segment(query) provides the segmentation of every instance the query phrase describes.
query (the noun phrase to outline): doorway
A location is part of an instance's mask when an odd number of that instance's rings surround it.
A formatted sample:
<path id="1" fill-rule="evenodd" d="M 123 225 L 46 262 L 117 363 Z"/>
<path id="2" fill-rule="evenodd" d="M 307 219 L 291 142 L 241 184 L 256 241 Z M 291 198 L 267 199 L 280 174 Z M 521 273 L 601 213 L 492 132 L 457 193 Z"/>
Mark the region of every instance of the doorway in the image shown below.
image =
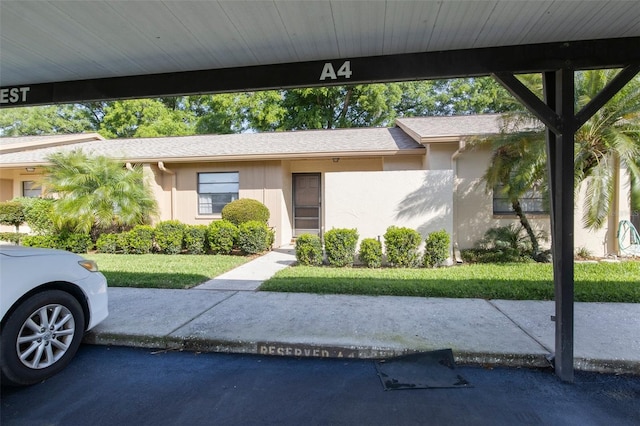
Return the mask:
<path id="1" fill-rule="evenodd" d="M 293 174 L 293 194 L 294 228 L 293 233 L 294 237 L 307 233 L 315 235 L 320 235 L 321 213 L 321 175 L 318 173 L 303 173 L 299 174 Z"/>

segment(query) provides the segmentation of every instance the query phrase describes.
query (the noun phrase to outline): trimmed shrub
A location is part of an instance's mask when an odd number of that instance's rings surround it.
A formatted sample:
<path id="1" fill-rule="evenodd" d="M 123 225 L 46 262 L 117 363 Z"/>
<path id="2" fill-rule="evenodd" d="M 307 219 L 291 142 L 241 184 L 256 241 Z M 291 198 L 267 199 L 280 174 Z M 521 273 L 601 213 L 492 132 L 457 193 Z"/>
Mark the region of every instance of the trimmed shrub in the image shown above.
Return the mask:
<path id="1" fill-rule="evenodd" d="M 86 234 L 72 233 L 66 233 L 59 235 L 38 235 L 26 236 L 22 239 L 21 244 L 28 247 L 34 247 L 58 249 L 70 251 L 76 253 L 86 253 L 93 245 L 90 235 Z"/>
<path id="2" fill-rule="evenodd" d="M 268 208 L 262 203 L 253 199 L 246 198 L 235 200 L 224 206 L 221 212 L 222 219 L 227 220 L 238 226 L 243 223 L 251 221 L 257 221 L 265 224 L 268 222 L 270 215 Z"/>
<path id="3" fill-rule="evenodd" d="M 359 251 L 358 256 L 361 262 L 366 266 L 370 268 L 377 268 L 381 267 L 382 263 L 382 246 L 381 242 L 376 239 L 372 238 L 366 238 L 361 242 Z"/>
<path id="4" fill-rule="evenodd" d="M 238 228 L 237 246 L 244 254 L 254 254 L 261 253 L 269 249 L 269 243 L 272 239 L 270 234 L 271 232 L 267 226 L 266 223 L 258 221 L 250 221 L 240 224 Z"/>
<path id="5" fill-rule="evenodd" d="M 184 231 L 185 225 L 176 220 L 162 221 L 156 226 L 154 234 L 156 243 L 160 252 L 166 254 L 178 254 L 182 251 Z"/>
<path id="6" fill-rule="evenodd" d="M 323 260 L 322 244 L 319 236 L 310 234 L 303 234 L 297 237 L 295 247 L 296 258 L 299 264 L 311 266 L 318 266 L 322 264 Z"/>
<path id="7" fill-rule="evenodd" d="M 89 234 L 71 233 L 61 235 L 59 248 L 70 251 L 76 253 L 86 253 L 89 249 L 93 248 L 93 242 Z"/>
<path id="8" fill-rule="evenodd" d="M 22 245 L 28 247 L 53 248 L 61 248 L 61 244 L 60 239 L 57 235 L 31 235 L 23 238 L 21 242 Z"/>
<path id="9" fill-rule="evenodd" d="M 14 244 L 19 244 L 20 240 L 25 236 L 27 236 L 27 234 L 15 232 L 0 232 L 0 241 L 13 243 Z"/>
<path id="10" fill-rule="evenodd" d="M 137 225 L 132 229 L 125 233 L 124 242 L 126 243 L 127 253 L 136 254 L 150 254 L 153 248 L 154 236 L 154 227 L 147 225 Z"/>
<path id="11" fill-rule="evenodd" d="M 227 220 L 219 220 L 210 223 L 207 229 L 207 241 L 212 252 L 216 254 L 229 254 L 232 252 L 238 233 L 237 226 Z"/>
<path id="12" fill-rule="evenodd" d="M 114 254 L 118 252 L 118 244 L 119 234 L 101 234 L 98 238 L 96 242 L 96 248 L 98 252 L 103 253 L 107 253 Z"/>
<path id="13" fill-rule="evenodd" d="M 436 267 L 443 264 L 449 256 L 450 236 L 445 230 L 441 230 L 430 233 L 425 240 L 425 247 L 423 259 L 423 265 L 426 267 Z"/>
<path id="14" fill-rule="evenodd" d="M 334 229 L 327 231 L 324 235 L 325 249 L 327 256 L 327 260 L 330 265 L 338 267 L 352 266 L 354 261 L 357 243 L 359 236 L 356 229 Z"/>
<path id="15" fill-rule="evenodd" d="M 123 232 L 116 234 L 116 248 L 117 252 L 119 252 L 123 254 L 129 254 L 129 238 L 128 231 L 124 232 Z M 155 235 L 155 230 L 154 233 Z"/>
<path id="16" fill-rule="evenodd" d="M 206 251 L 207 227 L 206 225 L 186 225 L 184 233 L 184 245 L 187 253 L 192 254 L 204 254 Z"/>
<path id="17" fill-rule="evenodd" d="M 15 201 L 9 201 L 5 202 L 0 202 L 0 224 L 14 226 L 18 233 L 19 226 L 25 221 L 25 217 L 23 205 L 19 202 Z"/>
<path id="18" fill-rule="evenodd" d="M 471 249 L 465 249 L 461 250 L 461 256 L 464 262 L 469 263 L 521 263 L 534 262 L 531 257 L 522 255 L 516 250 L 508 247 L 500 249 L 495 248 L 491 249 L 481 249 L 477 248 Z"/>
<path id="19" fill-rule="evenodd" d="M 385 244 L 387 259 L 388 263 L 392 266 L 399 267 L 414 267 L 418 266 L 420 257 L 418 249 L 422 239 L 421 235 L 416 231 L 412 229 L 403 227 L 390 226 L 384 235 Z"/>
<path id="20" fill-rule="evenodd" d="M 55 200 L 50 198 L 28 198 L 25 197 L 17 199 L 24 207 L 25 222 L 29 225 L 32 232 L 39 234 L 51 234 L 56 232 L 56 228 L 53 219 L 53 207 Z"/>

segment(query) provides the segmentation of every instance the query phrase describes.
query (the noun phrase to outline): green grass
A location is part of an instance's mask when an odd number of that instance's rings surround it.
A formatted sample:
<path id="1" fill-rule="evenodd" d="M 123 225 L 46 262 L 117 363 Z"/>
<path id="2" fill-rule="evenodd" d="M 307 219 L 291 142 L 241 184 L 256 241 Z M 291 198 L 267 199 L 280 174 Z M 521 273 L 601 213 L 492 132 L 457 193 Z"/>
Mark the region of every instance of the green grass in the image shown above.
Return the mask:
<path id="1" fill-rule="evenodd" d="M 155 254 L 139 255 L 89 254 L 84 257 L 97 261 L 100 270 L 105 276 L 110 287 L 162 288 L 179 289 L 191 288 L 238 266 L 250 260 L 250 257 L 217 255 L 167 255 Z"/>
<path id="2" fill-rule="evenodd" d="M 435 269 L 378 269 L 313 267 L 295 266 L 281 271 L 261 286 L 260 290 L 271 291 L 346 294 L 469 298 L 524 300 L 550 300 L 554 299 L 553 273 L 551 264 L 519 263 L 515 264 L 477 264 Z M 587 302 L 627 302 L 640 303 L 640 262 L 624 262 L 620 263 L 575 264 L 575 300 Z"/>
<path id="3" fill-rule="evenodd" d="M 526 300 L 553 300 L 554 288 L 552 280 L 552 268 L 551 264 L 519 263 L 515 264 L 471 264 L 447 268 L 429 269 L 381 269 L 314 267 L 295 266 L 282 270 L 261 286 L 260 290 L 271 291 L 340 294 L 381 295 Z M 90 254 L 85 256 L 96 261 L 111 287 L 166 288 L 180 289 L 191 288 L 251 260 L 250 257 L 214 255 L 128 255 Z M 640 303 L 640 262 L 624 262 L 620 263 L 575 264 L 575 301 L 594 302 L 623 302 Z"/>

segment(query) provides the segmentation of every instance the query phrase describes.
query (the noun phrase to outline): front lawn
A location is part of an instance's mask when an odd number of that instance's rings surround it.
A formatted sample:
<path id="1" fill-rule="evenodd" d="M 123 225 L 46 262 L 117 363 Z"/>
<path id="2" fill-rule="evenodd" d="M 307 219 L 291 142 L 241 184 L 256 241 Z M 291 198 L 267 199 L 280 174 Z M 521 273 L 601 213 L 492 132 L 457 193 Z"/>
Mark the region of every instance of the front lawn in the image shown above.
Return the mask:
<path id="1" fill-rule="evenodd" d="M 281 271 L 261 286 L 260 290 L 269 291 L 373 295 L 500 299 L 523 300 L 552 300 L 554 296 L 552 268 L 551 264 L 521 263 L 515 264 L 472 264 L 446 268 L 430 269 L 380 269 L 313 267 L 295 266 Z M 640 262 L 621 262 L 623 263 L 575 264 L 575 300 L 587 302 L 629 302 L 640 303 Z"/>
<path id="2" fill-rule="evenodd" d="M 453 267 L 433 269 L 402 269 L 386 268 L 380 269 L 315 267 L 295 266 L 282 270 L 259 288 L 264 291 L 299 292 L 330 294 L 388 295 L 407 296 L 528 300 L 552 300 L 554 296 L 552 277 L 552 268 L 551 264 L 519 263 L 515 264 L 468 264 Z M 111 287 L 163 288 L 184 289 L 193 287 L 251 260 L 251 257 L 215 255 L 162 255 L 158 254 L 138 255 L 89 254 L 84 256 L 96 261 Z M 575 301 L 594 302 L 625 302 L 640 303 L 640 262 L 620 262 L 622 263 L 575 264 Z"/>
<path id="3" fill-rule="evenodd" d="M 111 254 L 89 254 L 84 257 L 97 261 L 100 270 L 105 276 L 110 287 L 164 288 L 179 289 L 191 288 L 234 268 L 252 259 L 251 257 L 220 255 L 167 255 L 157 254 L 135 255 Z"/>

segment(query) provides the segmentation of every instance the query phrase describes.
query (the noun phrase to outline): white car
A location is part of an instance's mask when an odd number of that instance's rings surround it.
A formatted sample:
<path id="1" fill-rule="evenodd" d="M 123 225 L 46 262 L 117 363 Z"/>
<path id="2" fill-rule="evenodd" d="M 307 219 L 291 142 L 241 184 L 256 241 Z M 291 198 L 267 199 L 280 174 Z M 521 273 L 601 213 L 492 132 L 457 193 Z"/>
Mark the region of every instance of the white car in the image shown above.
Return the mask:
<path id="1" fill-rule="evenodd" d="M 6 245 L 0 245 L 0 355 L 1 383 L 11 385 L 27 385 L 39 382 L 59 372 L 70 362 L 80 346 L 84 333 L 105 319 L 108 314 L 107 280 L 99 271 L 95 262 L 66 251 Z"/>

